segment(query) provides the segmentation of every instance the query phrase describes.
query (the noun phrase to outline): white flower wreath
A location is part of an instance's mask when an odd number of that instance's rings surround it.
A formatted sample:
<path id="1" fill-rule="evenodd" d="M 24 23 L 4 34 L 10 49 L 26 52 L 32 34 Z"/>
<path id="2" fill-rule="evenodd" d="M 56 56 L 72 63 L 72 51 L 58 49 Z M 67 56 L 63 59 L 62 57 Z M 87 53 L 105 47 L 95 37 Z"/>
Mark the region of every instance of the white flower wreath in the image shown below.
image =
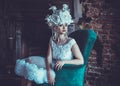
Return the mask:
<path id="1" fill-rule="evenodd" d="M 47 20 L 48 25 L 51 26 L 55 26 L 56 24 L 56 26 L 64 24 L 68 24 L 69 25 L 71 23 L 73 23 L 72 16 L 70 14 L 70 10 L 67 4 L 63 4 L 63 5 L 62 9 L 57 10 L 56 6 L 53 6 L 48 9 L 53 11 L 54 12 L 50 15 L 46 15 L 48 16 L 44 19 Z"/>

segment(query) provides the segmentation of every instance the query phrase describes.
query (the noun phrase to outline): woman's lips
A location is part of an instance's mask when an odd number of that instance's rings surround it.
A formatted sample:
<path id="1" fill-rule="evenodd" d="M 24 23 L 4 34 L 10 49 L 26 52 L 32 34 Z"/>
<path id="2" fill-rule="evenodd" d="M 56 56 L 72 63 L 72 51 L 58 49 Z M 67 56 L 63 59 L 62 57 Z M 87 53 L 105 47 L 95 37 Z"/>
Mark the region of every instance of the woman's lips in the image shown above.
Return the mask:
<path id="1" fill-rule="evenodd" d="M 66 30 L 63 30 L 63 32 L 66 32 Z"/>

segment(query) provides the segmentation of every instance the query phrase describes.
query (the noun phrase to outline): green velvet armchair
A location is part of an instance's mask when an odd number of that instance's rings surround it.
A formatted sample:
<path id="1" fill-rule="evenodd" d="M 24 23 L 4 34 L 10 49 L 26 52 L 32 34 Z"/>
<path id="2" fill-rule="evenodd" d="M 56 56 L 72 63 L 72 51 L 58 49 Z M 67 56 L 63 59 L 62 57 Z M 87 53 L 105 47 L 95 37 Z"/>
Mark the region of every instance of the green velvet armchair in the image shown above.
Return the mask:
<path id="1" fill-rule="evenodd" d="M 69 35 L 69 36 L 74 38 L 75 39 L 77 43 L 80 48 L 81 51 L 84 58 L 84 64 L 82 65 L 69 65 L 65 64 L 61 70 L 57 71 L 57 70 L 55 71 L 56 75 L 55 82 L 56 80 L 55 85 L 56 86 L 84 86 L 84 78 L 86 70 L 86 65 L 87 67 L 89 57 L 92 49 L 96 40 L 97 36 L 95 32 L 93 31 L 95 30 L 78 30 L 74 32 Z"/>
<path id="2" fill-rule="evenodd" d="M 97 36 L 95 32 L 93 31 L 95 30 L 89 30 L 85 29 L 87 30 L 78 30 L 74 32 L 72 32 L 69 36 L 75 39 L 77 43 L 80 48 L 81 51 L 84 58 L 84 64 L 82 65 L 71 65 L 65 64 L 62 69 L 57 71 L 56 69 L 55 71 L 56 75 L 55 82 L 55 86 L 84 86 L 84 78 L 86 71 L 86 65 L 87 67 L 89 57 L 92 49 L 97 38 Z M 49 85 L 45 83 L 46 84 L 39 85 L 38 83 L 38 85 L 34 83 L 34 86 L 49 86 Z"/>

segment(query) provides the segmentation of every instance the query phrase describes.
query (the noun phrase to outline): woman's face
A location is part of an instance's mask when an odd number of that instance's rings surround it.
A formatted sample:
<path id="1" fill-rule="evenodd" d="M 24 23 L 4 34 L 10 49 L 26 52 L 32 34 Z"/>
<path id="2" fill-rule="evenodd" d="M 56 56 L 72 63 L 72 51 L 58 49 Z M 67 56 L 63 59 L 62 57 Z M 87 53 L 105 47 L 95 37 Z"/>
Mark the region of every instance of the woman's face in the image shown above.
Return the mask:
<path id="1" fill-rule="evenodd" d="M 68 25 L 66 24 L 61 24 L 63 25 L 56 26 L 56 29 L 59 34 L 66 34 L 68 30 Z"/>

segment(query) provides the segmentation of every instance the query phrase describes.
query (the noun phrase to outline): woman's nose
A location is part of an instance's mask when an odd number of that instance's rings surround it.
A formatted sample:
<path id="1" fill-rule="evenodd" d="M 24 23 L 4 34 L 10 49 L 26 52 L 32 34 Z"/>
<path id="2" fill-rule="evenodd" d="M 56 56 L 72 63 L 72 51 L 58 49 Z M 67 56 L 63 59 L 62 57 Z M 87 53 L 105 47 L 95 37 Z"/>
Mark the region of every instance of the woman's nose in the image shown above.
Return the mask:
<path id="1" fill-rule="evenodd" d="M 63 29 L 65 29 L 65 26 L 63 26 Z"/>
<path id="2" fill-rule="evenodd" d="M 63 25 L 63 29 L 66 29 L 66 27 L 67 26 Z"/>

